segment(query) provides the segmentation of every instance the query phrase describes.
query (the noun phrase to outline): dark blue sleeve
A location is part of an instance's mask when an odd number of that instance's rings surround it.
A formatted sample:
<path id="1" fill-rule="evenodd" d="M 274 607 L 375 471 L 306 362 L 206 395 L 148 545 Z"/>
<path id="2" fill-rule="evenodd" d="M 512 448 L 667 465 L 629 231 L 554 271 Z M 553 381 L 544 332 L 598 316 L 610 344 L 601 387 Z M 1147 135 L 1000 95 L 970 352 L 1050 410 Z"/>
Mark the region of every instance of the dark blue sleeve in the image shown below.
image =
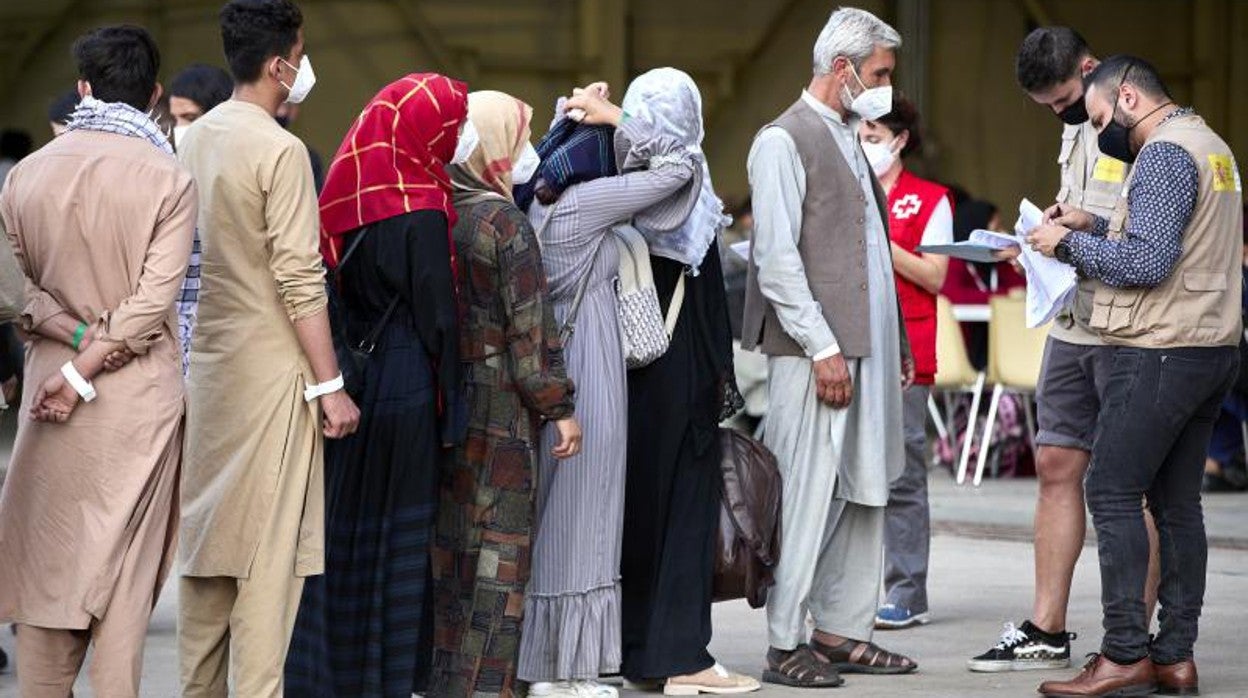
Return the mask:
<path id="1" fill-rule="evenodd" d="M 1072 262 L 1082 274 L 1116 287 L 1151 287 L 1159 285 L 1169 277 L 1182 252 L 1183 234 L 1194 212 L 1199 190 L 1199 171 L 1190 154 L 1175 143 L 1161 141 L 1146 145 L 1137 159 L 1128 195 L 1128 216 L 1123 237 L 1115 240 L 1088 232 L 1073 231 L 1066 237 L 1072 252 Z"/>

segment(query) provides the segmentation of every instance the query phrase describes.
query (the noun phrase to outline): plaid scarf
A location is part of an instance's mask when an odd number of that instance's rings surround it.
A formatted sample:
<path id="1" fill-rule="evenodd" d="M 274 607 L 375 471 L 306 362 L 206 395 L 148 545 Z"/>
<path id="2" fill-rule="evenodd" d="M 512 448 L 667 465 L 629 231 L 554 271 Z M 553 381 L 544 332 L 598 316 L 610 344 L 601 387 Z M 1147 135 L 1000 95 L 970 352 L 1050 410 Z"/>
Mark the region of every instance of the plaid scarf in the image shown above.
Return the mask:
<path id="1" fill-rule="evenodd" d="M 145 113 L 127 104 L 118 102 L 104 102 L 88 96 L 83 98 L 74 112 L 67 127 L 69 131 L 82 130 L 111 133 L 143 139 L 172 157 L 174 150 L 169 140 L 156 123 Z M 194 233 L 192 252 L 179 296 L 176 301 L 179 326 L 179 336 L 182 352 L 182 366 L 184 375 L 188 373 L 190 344 L 196 318 L 200 285 L 200 267 L 201 243 L 197 228 Z"/>
<path id="2" fill-rule="evenodd" d="M 514 195 L 517 206 L 526 212 L 535 197 L 545 205 L 552 204 L 570 185 L 618 174 L 614 149 L 614 128 L 609 126 L 585 126 L 567 117 L 558 119 L 535 147 L 542 163 L 530 182 L 515 188 Z"/>
<path id="3" fill-rule="evenodd" d="M 159 127 L 148 115 L 127 104 L 118 102 L 104 102 L 86 95 L 75 110 L 67 127 L 69 131 L 78 130 L 86 130 L 106 132 L 140 138 L 144 139 L 171 156 L 175 153 L 169 139 L 161 132 Z"/>

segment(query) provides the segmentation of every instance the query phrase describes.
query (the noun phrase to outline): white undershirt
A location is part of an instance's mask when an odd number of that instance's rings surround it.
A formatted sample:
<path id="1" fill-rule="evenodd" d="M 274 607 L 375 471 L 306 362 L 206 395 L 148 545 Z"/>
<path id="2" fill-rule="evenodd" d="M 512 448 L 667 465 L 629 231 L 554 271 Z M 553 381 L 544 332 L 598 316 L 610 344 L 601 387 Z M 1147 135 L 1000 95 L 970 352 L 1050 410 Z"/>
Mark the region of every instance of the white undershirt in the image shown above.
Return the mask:
<path id="1" fill-rule="evenodd" d="M 947 196 L 941 196 L 927 223 L 922 236 L 920 244 L 926 246 L 952 244 L 953 240 L 953 233 L 952 229 L 953 221 L 952 209 Z"/>

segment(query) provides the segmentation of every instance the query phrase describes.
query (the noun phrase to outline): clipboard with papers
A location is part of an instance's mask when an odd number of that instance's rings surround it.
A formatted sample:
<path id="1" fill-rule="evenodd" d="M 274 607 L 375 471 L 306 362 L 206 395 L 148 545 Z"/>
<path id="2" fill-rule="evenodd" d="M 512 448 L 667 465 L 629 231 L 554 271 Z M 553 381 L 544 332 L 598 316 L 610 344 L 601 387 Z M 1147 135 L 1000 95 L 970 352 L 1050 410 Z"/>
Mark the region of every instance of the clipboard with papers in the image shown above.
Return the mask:
<path id="1" fill-rule="evenodd" d="M 917 251 L 929 254 L 938 254 L 973 262 L 992 263 L 999 261 L 995 255 L 1002 250 L 1020 246 L 1020 240 L 1014 236 L 985 230 L 975 230 L 970 233 L 968 240 L 948 244 L 930 245 L 921 245 L 917 247 Z"/>

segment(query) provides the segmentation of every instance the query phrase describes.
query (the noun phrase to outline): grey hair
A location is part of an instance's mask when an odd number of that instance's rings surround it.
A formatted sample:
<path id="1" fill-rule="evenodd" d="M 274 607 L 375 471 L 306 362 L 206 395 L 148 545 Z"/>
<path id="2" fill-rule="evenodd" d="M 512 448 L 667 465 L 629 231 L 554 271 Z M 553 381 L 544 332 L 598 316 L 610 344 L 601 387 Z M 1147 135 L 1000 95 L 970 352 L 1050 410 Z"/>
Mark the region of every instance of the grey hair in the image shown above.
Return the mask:
<path id="1" fill-rule="evenodd" d="M 815 44 L 813 54 L 813 70 L 815 77 L 831 73 L 833 61 L 839 56 L 846 57 L 857 69 L 875 51 L 876 45 L 895 50 L 902 45 L 902 38 L 895 29 L 869 12 L 857 8 L 841 7 L 834 12 L 821 32 Z"/>

